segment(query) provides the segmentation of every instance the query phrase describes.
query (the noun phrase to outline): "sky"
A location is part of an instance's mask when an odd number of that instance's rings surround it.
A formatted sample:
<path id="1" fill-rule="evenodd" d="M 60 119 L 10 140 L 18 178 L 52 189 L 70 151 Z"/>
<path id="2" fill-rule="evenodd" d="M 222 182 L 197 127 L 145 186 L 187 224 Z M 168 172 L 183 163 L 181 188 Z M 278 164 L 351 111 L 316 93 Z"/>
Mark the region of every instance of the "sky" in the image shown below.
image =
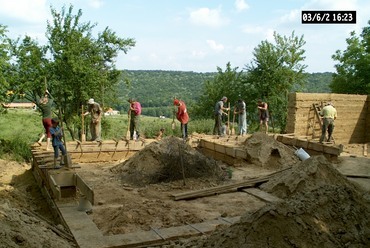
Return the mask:
<path id="1" fill-rule="evenodd" d="M 370 0 L 364 0 L 68 0 L 0 0 L 0 24 L 7 26 L 7 36 L 11 38 L 21 38 L 27 35 L 35 39 L 42 45 L 47 43 L 45 34 L 47 21 L 51 21 L 50 7 L 60 12 L 63 6 L 67 8 L 72 4 L 75 14 L 81 9 L 83 22 L 89 22 L 98 24 L 93 30 L 97 33 L 108 27 L 122 38 L 134 38 L 137 44 L 126 53 L 120 53 L 116 61 L 116 69 L 141 70 L 190 71 L 199 72 L 216 72 L 218 67 L 224 70 L 229 61 L 232 68 L 244 69 L 254 60 L 253 51 L 264 40 L 274 43 L 273 34 L 275 32 L 283 36 L 289 36 L 293 33 L 299 37 L 303 36 L 306 43 L 303 48 L 306 52 L 303 64 L 307 65 L 306 72 L 312 73 L 319 72 L 335 72 L 334 65 L 338 63 L 330 58 L 338 50 L 344 51 L 347 47 L 346 40 L 352 31 L 359 35 L 370 19 Z M 356 11 L 357 17 L 357 24 L 301 24 L 301 10 L 349 10 Z"/>

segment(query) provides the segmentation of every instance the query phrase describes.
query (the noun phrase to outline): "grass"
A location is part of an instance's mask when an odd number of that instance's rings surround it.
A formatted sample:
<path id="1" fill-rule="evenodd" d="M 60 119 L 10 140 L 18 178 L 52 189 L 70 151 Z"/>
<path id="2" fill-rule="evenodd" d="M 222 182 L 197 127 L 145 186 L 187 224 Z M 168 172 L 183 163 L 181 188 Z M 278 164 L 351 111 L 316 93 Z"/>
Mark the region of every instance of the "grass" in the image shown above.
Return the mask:
<path id="1" fill-rule="evenodd" d="M 30 161 L 32 156 L 29 146 L 37 141 L 44 130 L 42 125 L 41 116 L 39 112 L 32 110 L 26 110 L 10 109 L 0 114 L 0 158 L 5 158 L 20 161 Z M 141 116 L 139 129 L 141 134 L 147 138 L 155 138 L 161 128 L 165 129 L 164 137 L 172 135 L 181 137 L 180 122 L 175 120 L 176 127 L 172 131 L 172 118 L 161 119 L 156 117 Z M 127 115 L 105 116 L 102 121 L 102 139 L 109 139 L 125 137 L 128 129 L 128 119 Z M 191 120 L 188 124 L 188 133 L 190 134 L 194 132 L 212 134 L 214 124 L 213 120 Z M 66 140 L 72 140 L 71 135 L 66 131 Z M 73 128 L 74 136 L 78 137 L 76 128 Z M 87 139 L 91 134 L 87 133 Z"/>

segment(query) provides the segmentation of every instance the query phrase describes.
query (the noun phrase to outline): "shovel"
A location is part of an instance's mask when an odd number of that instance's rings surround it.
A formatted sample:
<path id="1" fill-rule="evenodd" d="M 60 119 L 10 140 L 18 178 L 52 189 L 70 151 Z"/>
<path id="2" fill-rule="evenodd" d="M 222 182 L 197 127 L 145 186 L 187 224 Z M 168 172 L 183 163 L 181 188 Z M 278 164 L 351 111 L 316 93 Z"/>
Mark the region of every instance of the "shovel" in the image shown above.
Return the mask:
<path id="1" fill-rule="evenodd" d="M 81 114 L 82 112 L 81 119 L 81 142 L 85 142 L 86 140 L 85 128 L 84 119 L 84 107 L 82 104 L 81 109 Z"/>
<path id="2" fill-rule="evenodd" d="M 63 121 L 61 109 L 59 106 L 59 116 L 62 132 L 63 136 L 64 146 L 66 153 L 66 155 L 64 157 L 64 163 L 66 167 L 66 168 L 70 168 L 72 167 L 72 163 L 71 158 L 68 153 L 66 140 L 65 136 L 65 132 L 63 126 Z"/>
<path id="3" fill-rule="evenodd" d="M 129 140 L 130 140 L 130 128 L 131 114 L 131 109 L 128 114 L 128 122 L 126 135 L 126 139 Z"/>

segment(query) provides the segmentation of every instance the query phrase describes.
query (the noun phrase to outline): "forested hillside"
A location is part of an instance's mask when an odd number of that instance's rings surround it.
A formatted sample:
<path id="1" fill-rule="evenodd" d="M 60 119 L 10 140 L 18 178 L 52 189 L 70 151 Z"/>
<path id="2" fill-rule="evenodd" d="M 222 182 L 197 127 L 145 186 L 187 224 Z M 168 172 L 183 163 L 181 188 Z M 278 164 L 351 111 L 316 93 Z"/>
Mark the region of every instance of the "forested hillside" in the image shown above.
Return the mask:
<path id="1" fill-rule="evenodd" d="M 137 99 L 142 105 L 144 115 L 157 116 L 161 115 L 172 116 L 172 106 L 173 98 L 176 97 L 185 101 L 189 106 L 196 102 L 203 89 L 203 83 L 207 80 L 211 80 L 217 73 L 201 73 L 177 71 L 149 71 L 145 70 L 129 71 L 128 70 L 123 72 L 121 82 L 117 91 L 120 100 L 127 105 L 127 99 L 131 97 Z M 128 106 L 115 106 L 119 111 L 122 108 L 126 109 Z"/>
<path id="2" fill-rule="evenodd" d="M 112 107 L 123 112 L 128 108 L 127 99 L 131 97 L 135 98 L 142 103 L 143 115 L 157 116 L 164 115 L 168 117 L 172 115 L 172 99 L 175 97 L 185 100 L 189 107 L 196 103 L 203 89 L 203 85 L 206 80 L 211 80 L 218 73 L 204 73 L 177 71 L 161 71 L 139 70 L 124 70 L 117 91 L 117 104 Z M 307 75 L 307 82 L 304 86 L 295 85 L 293 91 L 313 93 L 321 93 L 330 92 L 329 85 L 332 79 L 332 73 L 313 73 Z"/>

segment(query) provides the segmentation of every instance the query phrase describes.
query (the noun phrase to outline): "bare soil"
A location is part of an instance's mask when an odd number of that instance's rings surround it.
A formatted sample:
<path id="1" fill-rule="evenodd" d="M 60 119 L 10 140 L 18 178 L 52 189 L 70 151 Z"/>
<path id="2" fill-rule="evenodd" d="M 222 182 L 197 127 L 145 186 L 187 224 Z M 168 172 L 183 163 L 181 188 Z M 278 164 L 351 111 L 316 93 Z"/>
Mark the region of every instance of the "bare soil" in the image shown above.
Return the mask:
<path id="1" fill-rule="evenodd" d="M 138 153 L 126 161 L 118 163 L 81 164 L 77 172 L 94 190 L 96 203 L 90 216 L 102 232 L 106 235 L 135 232 L 145 230 L 196 223 L 220 217 L 242 216 L 241 221 L 229 227 L 221 227 L 212 234 L 184 240 L 170 241 L 161 247 L 244 247 L 247 243 L 249 247 L 370 247 L 370 241 L 370 179 L 362 178 L 347 178 L 339 173 L 370 175 L 370 159 L 361 156 L 363 147 L 351 145 L 351 153 L 345 153 L 334 163 L 321 156 L 315 156 L 303 162 L 297 161 L 284 147 L 280 147 L 266 136 L 255 137 L 244 144 L 251 155 L 251 161 L 241 161 L 235 168 L 205 157 L 192 148 L 184 147 L 173 140 L 164 140 Z M 52 228 L 64 229 L 60 224 L 55 223 L 32 175 L 30 165 L 0 160 L 0 247 L 75 247 Z M 259 188 L 285 200 L 280 203 L 267 203 L 243 192 L 233 192 L 183 201 L 174 201 L 172 195 L 178 193 L 221 185 L 269 174 L 284 167 L 288 163 L 291 168 Z M 262 160 L 257 158 L 265 155 Z"/>

